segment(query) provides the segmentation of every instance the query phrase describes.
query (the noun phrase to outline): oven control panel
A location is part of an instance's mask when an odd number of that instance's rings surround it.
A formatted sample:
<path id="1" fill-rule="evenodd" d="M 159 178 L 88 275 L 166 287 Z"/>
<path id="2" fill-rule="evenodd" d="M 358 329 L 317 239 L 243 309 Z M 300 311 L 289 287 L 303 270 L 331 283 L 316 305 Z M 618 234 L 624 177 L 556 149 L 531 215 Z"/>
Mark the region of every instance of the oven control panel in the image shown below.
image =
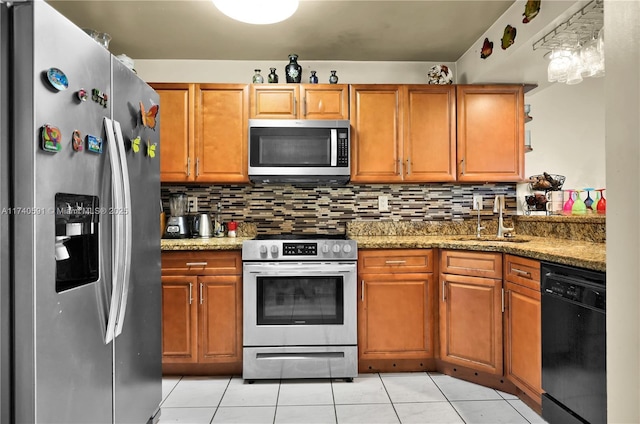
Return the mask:
<path id="1" fill-rule="evenodd" d="M 318 250 L 318 243 L 308 243 L 283 243 L 283 256 L 317 256 Z"/>
<path id="2" fill-rule="evenodd" d="M 357 260 L 357 242 L 353 240 L 320 240 L 310 241 L 256 240 L 247 240 L 243 242 L 242 253 L 243 260 L 294 261 L 294 260 L 303 261 L 316 260 L 320 259 L 325 260 Z"/>

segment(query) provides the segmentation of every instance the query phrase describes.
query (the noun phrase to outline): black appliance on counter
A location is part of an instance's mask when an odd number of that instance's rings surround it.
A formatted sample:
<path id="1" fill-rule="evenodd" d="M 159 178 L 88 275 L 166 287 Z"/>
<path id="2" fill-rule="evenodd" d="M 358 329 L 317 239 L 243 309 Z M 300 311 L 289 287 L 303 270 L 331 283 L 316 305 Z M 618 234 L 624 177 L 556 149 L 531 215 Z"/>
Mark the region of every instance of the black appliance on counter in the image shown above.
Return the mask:
<path id="1" fill-rule="evenodd" d="M 542 262 L 541 301 L 542 331 L 542 387 L 545 392 L 542 396 L 542 417 L 551 424 L 586 423 L 606 423 L 607 415 L 606 358 L 606 273 Z"/>

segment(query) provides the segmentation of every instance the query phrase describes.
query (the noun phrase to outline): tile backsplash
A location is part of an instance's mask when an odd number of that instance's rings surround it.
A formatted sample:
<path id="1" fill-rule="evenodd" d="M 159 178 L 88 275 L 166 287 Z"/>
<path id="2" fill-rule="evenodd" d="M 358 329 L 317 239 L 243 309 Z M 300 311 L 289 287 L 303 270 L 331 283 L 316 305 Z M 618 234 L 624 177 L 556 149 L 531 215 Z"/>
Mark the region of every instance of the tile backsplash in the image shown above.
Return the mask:
<path id="1" fill-rule="evenodd" d="M 505 215 L 516 214 L 516 183 L 466 184 L 433 183 L 429 184 L 383 185 L 349 185 L 337 187 L 306 187 L 287 185 L 186 185 L 162 184 L 161 195 L 165 212 L 169 213 L 169 196 L 174 193 L 184 193 L 198 198 L 198 213 L 215 213 L 217 203 L 222 202 L 222 220 L 226 222 L 232 220 L 255 225 L 259 233 L 298 233 L 333 234 L 346 232 L 346 222 L 379 220 L 390 221 L 455 221 L 476 218 L 477 212 L 472 210 L 472 195 L 482 195 L 484 206 L 481 216 L 485 219 L 493 219 L 493 199 L 496 194 L 504 194 L 506 201 Z M 388 196 L 389 211 L 384 212 L 378 211 L 378 196 Z"/>

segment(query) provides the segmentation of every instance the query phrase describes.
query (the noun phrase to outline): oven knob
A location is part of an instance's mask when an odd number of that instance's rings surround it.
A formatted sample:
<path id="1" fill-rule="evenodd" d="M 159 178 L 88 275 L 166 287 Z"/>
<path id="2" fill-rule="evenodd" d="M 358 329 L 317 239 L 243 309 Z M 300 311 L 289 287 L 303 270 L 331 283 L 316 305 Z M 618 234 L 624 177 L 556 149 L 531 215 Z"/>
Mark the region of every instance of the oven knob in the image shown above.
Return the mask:
<path id="1" fill-rule="evenodd" d="M 322 246 L 322 253 L 326 254 L 329 253 L 330 250 L 328 244 L 327 246 L 326 244 Z"/>
<path id="2" fill-rule="evenodd" d="M 336 254 L 340 253 L 341 250 L 340 245 L 336 244 L 335 244 L 332 249 L 333 253 L 337 253 Z"/>
<path id="3" fill-rule="evenodd" d="M 271 247 L 271 253 L 273 257 L 277 257 L 278 255 L 278 246 L 274 245 L 272 246 Z"/>
<path id="4" fill-rule="evenodd" d="M 348 253 L 352 252 L 350 251 L 352 250 L 350 245 L 349 244 L 345 244 L 343 247 L 343 252 L 348 254 Z"/>
<path id="5" fill-rule="evenodd" d="M 262 255 L 266 255 L 267 253 L 267 247 L 265 245 L 261 245 L 259 249 L 259 253 Z"/>

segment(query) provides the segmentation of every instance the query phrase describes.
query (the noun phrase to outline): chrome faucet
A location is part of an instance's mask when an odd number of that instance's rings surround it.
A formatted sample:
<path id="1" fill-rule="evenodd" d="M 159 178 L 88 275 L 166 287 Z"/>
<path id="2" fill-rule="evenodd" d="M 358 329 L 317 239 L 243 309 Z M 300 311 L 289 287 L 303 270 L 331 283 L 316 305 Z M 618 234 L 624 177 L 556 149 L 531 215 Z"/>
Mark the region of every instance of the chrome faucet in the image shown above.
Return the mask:
<path id="1" fill-rule="evenodd" d="M 495 196 L 494 205 L 494 213 L 499 212 L 498 226 L 497 237 L 504 237 L 506 232 L 507 234 L 515 229 L 512 227 L 504 227 L 503 216 L 503 211 L 505 207 L 505 200 L 504 195 L 500 194 Z"/>

